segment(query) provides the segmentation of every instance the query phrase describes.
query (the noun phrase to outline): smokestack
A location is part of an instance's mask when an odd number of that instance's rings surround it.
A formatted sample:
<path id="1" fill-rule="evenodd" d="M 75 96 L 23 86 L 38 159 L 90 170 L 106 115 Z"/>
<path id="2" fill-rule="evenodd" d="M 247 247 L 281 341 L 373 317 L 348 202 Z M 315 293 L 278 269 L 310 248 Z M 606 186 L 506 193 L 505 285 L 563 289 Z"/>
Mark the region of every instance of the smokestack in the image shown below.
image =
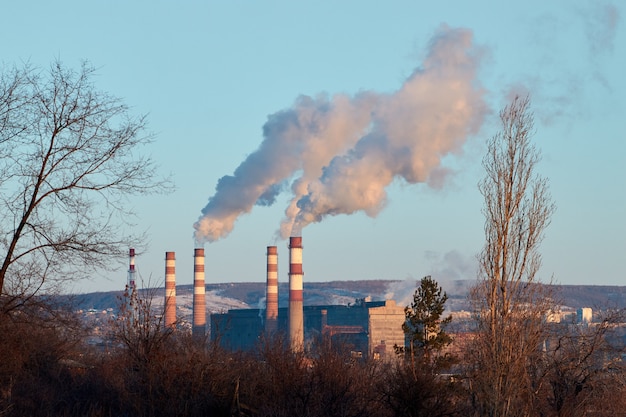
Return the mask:
<path id="1" fill-rule="evenodd" d="M 302 291 L 303 287 L 302 250 L 302 237 L 290 237 L 290 242 L 289 246 L 290 252 L 289 283 L 289 338 L 292 351 L 302 351 L 304 346 L 303 300 L 303 296 Z"/>
<path id="2" fill-rule="evenodd" d="M 127 282 L 128 292 L 129 295 L 133 293 L 136 289 L 135 270 L 135 249 L 130 247 L 129 252 L 129 266 Z"/>
<path id="3" fill-rule="evenodd" d="M 266 295 L 266 306 L 265 327 L 265 331 L 268 335 L 277 332 L 278 304 L 278 277 L 277 246 L 267 246 L 267 272 Z"/>
<path id="4" fill-rule="evenodd" d="M 175 328 L 176 318 L 176 294 L 175 271 L 175 252 L 165 252 L 165 305 L 165 328 Z"/>
<path id="5" fill-rule="evenodd" d="M 323 334 L 328 324 L 328 310 L 326 309 L 322 309 L 321 312 L 321 326 L 322 332 Z"/>
<path id="6" fill-rule="evenodd" d="M 206 314 L 205 291 L 205 269 L 204 265 L 205 257 L 203 248 L 196 248 L 194 251 L 194 285 L 193 308 L 193 320 L 192 333 L 194 337 L 204 337 L 206 329 Z"/>

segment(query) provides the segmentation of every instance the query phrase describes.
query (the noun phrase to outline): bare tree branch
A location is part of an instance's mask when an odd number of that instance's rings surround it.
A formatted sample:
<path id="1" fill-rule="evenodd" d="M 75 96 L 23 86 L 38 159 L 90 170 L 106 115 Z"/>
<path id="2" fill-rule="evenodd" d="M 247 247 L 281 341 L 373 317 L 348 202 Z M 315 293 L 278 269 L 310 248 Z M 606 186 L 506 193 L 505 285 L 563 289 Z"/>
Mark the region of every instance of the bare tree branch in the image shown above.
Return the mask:
<path id="1" fill-rule="evenodd" d="M 62 280 L 77 273 L 77 267 L 105 267 L 109 256 L 122 254 L 130 242 L 121 229 L 133 215 L 124 204 L 129 195 L 170 191 L 171 185 L 167 179 L 157 179 L 155 162 L 138 152 L 152 141 L 152 135 L 145 134 L 146 118 L 130 116 L 128 107 L 118 99 L 96 89 L 91 80 L 95 70 L 85 62 L 77 72 L 66 68 L 58 61 L 53 63 L 48 71 L 34 70 L 27 65 L 0 73 L 0 203 L 2 207 L 0 218 L 0 243 L 4 256 L 0 261 L 0 296 L 16 296 L 11 291 L 19 288 L 27 293 L 36 293 L 48 282 Z M 24 271 L 28 271 L 28 278 L 24 278 Z M 25 282 L 33 285 L 24 287 Z"/>
<path id="2" fill-rule="evenodd" d="M 535 281 L 541 262 L 541 257 L 538 248 L 555 207 L 551 200 L 546 179 L 535 173 L 541 155 L 531 142 L 534 126 L 529 99 L 517 97 L 500 112 L 501 130 L 488 141 L 488 150 L 483 162 L 485 177 L 479 184 L 479 189 L 484 198 L 485 232 L 486 243 L 479 257 L 480 279 L 470 296 L 475 304 L 477 332 L 476 338 L 468 351 L 469 361 L 473 366 L 472 385 L 477 414 L 493 416 L 528 415 L 537 402 L 535 373 L 531 365 L 536 363 L 541 352 L 540 347 L 547 334 L 544 318 L 554 306 L 549 288 Z"/>

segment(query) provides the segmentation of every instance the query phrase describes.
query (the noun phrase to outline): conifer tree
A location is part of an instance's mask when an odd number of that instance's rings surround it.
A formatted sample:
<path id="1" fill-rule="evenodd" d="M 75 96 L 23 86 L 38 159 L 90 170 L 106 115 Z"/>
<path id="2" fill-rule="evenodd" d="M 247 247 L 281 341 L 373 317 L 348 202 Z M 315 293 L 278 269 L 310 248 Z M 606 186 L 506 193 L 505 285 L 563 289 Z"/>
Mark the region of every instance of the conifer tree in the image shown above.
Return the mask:
<path id="1" fill-rule="evenodd" d="M 433 351 L 439 351 L 451 343 L 452 339 L 446 332 L 445 328 L 452 320 L 451 316 L 442 318 L 448 296 L 431 276 L 427 276 L 421 279 L 420 284 L 414 293 L 412 305 L 405 307 L 405 314 L 406 320 L 403 325 L 406 341 L 405 348 L 399 350 L 408 354 L 412 360 L 416 358 L 429 360 Z"/>

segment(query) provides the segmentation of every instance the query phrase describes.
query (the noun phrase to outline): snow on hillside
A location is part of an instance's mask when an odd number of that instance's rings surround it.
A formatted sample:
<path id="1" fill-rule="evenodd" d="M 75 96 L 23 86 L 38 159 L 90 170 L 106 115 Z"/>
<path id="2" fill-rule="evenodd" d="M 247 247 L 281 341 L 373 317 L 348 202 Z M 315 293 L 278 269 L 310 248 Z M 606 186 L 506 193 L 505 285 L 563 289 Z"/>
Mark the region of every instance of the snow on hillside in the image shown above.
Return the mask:
<path id="1" fill-rule="evenodd" d="M 240 300 L 223 296 L 218 293 L 222 292 L 218 290 L 206 291 L 206 299 L 205 297 L 207 312 L 211 313 L 225 312 L 231 309 L 240 309 L 253 308 L 246 303 Z M 188 310 L 191 315 L 193 300 L 193 293 L 186 292 L 181 294 L 177 294 L 176 300 L 177 310 L 184 313 Z M 156 297 L 153 301 L 153 306 L 162 306 L 164 302 L 164 297 Z"/>

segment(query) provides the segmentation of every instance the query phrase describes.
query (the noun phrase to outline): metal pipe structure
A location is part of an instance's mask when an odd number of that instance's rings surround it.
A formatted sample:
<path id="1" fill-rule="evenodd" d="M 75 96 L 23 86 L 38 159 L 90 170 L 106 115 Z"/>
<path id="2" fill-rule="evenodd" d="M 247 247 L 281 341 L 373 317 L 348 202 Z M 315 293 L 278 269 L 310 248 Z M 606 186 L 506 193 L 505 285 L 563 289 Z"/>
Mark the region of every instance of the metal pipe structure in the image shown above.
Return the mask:
<path id="1" fill-rule="evenodd" d="M 302 351 L 304 348 L 304 331 L 303 308 L 303 296 L 302 291 L 303 287 L 302 250 L 302 237 L 290 237 L 290 242 L 289 246 L 290 254 L 289 279 L 289 340 L 292 351 Z"/>
<path id="2" fill-rule="evenodd" d="M 135 249 L 130 247 L 129 252 L 129 266 L 127 282 L 127 289 L 129 296 L 136 291 L 136 284 L 135 273 L 136 275 L 135 266 Z"/>
<path id="3" fill-rule="evenodd" d="M 266 294 L 265 332 L 269 335 L 274 333 L 277 331 L 278 309 L 278 261 L 277 246 L 268 246 L 266 255 L 267 257 L 267 271 Z"/>
<path id="4" fill-rule="evenodd" d="M 192 336 L 203 338 L 206 333 L 206 312 L 205 289 L 205 257 L 203 248 L 196 248 L 194 251 L 194 284 L 193 307 L 193 313 Z"/>
<path id="5" fill-rule="evenodd" d="M 165 327 L 174 329 L 176 325 L 176 294 L 175 261 L 175 252 L 165 252 L 165 300 L 164 305 Z"/>

